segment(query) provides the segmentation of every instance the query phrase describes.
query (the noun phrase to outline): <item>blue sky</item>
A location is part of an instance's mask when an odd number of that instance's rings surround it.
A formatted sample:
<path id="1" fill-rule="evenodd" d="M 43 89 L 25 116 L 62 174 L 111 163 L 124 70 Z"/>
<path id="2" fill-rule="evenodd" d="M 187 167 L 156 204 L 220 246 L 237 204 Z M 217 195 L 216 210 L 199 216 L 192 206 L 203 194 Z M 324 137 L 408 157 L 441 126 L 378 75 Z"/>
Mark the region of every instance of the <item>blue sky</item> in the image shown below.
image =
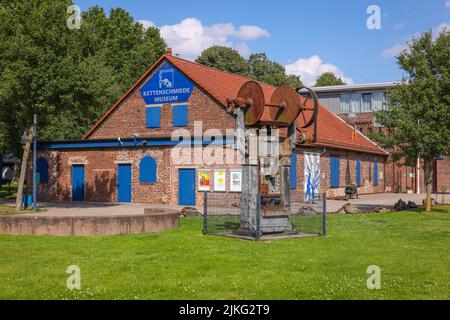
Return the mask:
<path id="1" fill-rule="evenodd" d="M 177 1 L 73 0 L 83 11 L 97 4 L 109 11 L 110 8 L 121 7 L 127 10 L 136 20 L 140 20 L 146 25 L 155 25 L 159 27 L 163 36 L 174 51 L 183 57 L 192 60 L 205 48 L 214 44 L 219 44 L 234 47 L 247 57 L 249 53 L 266 52 L 270 58 L 286 66 L 288 72 L 299 75 L 306 84 L 311 84 L 322 72 L 331 71 L 343 77 L 347 82 L 360 83 L 395 81 L 401 79 L 402 74 L 396 65 L 395 56 L 404 46 L 406 40 L 429 29 L 439 30 L 446 26 L 450 27 L 450 0 L 376 0 L 368 1 L 362 0 L 266 1 L 236 0 L 218 1 L 207 0 L 189 1 Z M 369 5 L 377 5 L 381 11 L 381 29 L 368 30 L 366 23 L 370 15 L 366 12 Z"/>

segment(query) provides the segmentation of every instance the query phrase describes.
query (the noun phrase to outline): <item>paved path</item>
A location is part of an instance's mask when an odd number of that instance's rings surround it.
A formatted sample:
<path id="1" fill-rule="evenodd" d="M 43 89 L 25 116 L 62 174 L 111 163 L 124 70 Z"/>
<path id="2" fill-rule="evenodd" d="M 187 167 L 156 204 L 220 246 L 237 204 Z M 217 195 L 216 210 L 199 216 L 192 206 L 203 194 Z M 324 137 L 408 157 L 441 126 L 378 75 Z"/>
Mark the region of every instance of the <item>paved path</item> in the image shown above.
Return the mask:
<path id="1" fill-rule="evenodd" d="M 415 202 L 417 205 L 421 205 L 424 198 L 426 198 L 426 194 L 410 194 L 400 193 L 402 194 L 394 193 L 385 193 L 381 194 L 361 195 L 359 199 L 343 200 L 327 200 L 327 212 L 334 212 L 338 211 L 341 207 L 347 203 L 350 203 L 360 209 L 367 210 L 374 209 L 381 206 L 389 206 L 393 207 L 396 202 L 400 199 L 406 202 L 411 201 Z M 450 202 L 450 195 L 445 195 L 445 201 L 448 205 Z M 438 195 L 437 197 L 439 204 L 442 200 L 442 195 Z M 432 194 L 432 198 L 436 199 L 436 195 Z"/>
<path id="2" fill-rule="evenodd" d="M 180 210 L 184 207 L 176 206 L 166 206 L 146 204 L 123 204 L 74 202 L 53 202 L 49 203 L 38 203 L 38 207 L 46 210 L 34 214 L 38 216 L 88 216 L 111 215 L 129 215 L 144 214 L 144 208 L 156 208 L 158 207 L 171 208 Z M 393 206 L 400 198 L 407 202 L 412 201 L 420 205 L 425 197 L 425 193 L 419 195 L 413 194 L 384 193 L 384 194 L 363 195 L 358 199 L 346 200 L 327 200 L 327 212 L 336 212 L 344 205 L 349 202 L 361 209 L 374 209 L 381 206 Z M 0 201 L 0 203 L 14 205 L 14 201 Z M 446 203 L 450 203 L 450 195 L 446 195 Z M 443 195 L 438 195 L 438 200 L 440 203 Z M 202 212 L 202 207 L 198 205 L 198 210 Z M 433 194 L 433 198 L 437 197 Z"/>

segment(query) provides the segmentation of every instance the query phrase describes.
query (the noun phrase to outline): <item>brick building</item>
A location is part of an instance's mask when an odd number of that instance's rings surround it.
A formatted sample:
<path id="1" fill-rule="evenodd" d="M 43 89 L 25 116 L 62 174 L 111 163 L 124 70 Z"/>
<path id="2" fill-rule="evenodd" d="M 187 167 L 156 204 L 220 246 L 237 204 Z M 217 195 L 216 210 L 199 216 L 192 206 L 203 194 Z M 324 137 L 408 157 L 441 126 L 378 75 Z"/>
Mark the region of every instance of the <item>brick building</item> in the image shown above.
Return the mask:
<path id="1" fill-rule="evenodd" d="M 386 98 L 386 92 L 396 85 L 392 82 L 380 83 L 319 87 L 313 88 L 319 97 L 321 104 L 340 117 L 350 125 L 366 135 L 372 132 L 383 132 L 389 134 L 375 119 L 373 112 L 382 108 Z M 401 192 L 425 192 L 424 179 L 424 162 L 420 160 L 412 165 L 406 165 L 403 159 L 395 160 L 390 156 L 387 161 L 385 175 L 386 191 Z M 434 165 L 433 192 L 439 192 L 440 186 L 444 184 L 450 184 L 450 157 L 443 157 L 440 159 L 436 159 Z"/>
<path id="2" fill-rule="evenodd" d="M 220 192 L 234 200 L 239 193 L 241 165 L 238 159 L 234 137 L 229 137 L 226 133 L 235 129 L 235 116 L 227 111 L 227 98 L 234 98 L 247 78 L 200 65 L 172 56 L 169 52 L 161 57 L 111 108 L 89 131 L 80 141 L 49 141 L 39 143 L 37 168 L 39 174 L 38 199 L 50 201 L 81 201 L 126 202 L 200 206 L 202 197 L 200 190 L 206 188 L 214 192 Z M 350 182 L 358 184 L 360 194 L 384 192 L 385 188 L 384 176 L 387 153 L 321 105 L 318 120 L 318 142 L 300 145 L 291 159 L 291 188 L 294 199 L 304 197 L 305 189 L 305 163 L 311 158 L 318 162 L 319 189 L 330 197 L 343 195 L 346 184 Z M 261 83 L 266 99 L 270 99 L 275 87 Z M 232 160 L 221 163 L 211 161 L 221 155 Z M 31 185 L 32 178 L 30 173 L 27 184 Z"/>

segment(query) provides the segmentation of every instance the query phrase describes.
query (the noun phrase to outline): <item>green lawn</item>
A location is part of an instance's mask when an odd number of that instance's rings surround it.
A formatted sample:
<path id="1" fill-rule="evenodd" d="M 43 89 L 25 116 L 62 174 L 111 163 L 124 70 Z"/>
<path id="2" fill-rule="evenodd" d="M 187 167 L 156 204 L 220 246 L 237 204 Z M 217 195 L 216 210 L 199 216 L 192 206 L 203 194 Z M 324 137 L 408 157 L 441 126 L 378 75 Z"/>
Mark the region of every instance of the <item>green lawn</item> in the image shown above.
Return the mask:
<path id="1" fill-rule="evenodd" d="M 213 236 L 203 236 L 201 232 L 202 220 L 198 218 L 182 218 L 180 229 L 160 234 L 88 238 L 78 237 L 58 237 L 0 236 L 0 299 L 232 299 L 450 299 L 450 206 L 438 208 L 432 215 L 412 211 L 399 213 L 382 214 L 335 215 L 329 217 L 328 237 L 291 239 L 269 242 L 253 242 Z M 381 290 L 369 290 L 366 286 L 366 270 L 369 265 L 377 265 L 382 268 Z M 70 265 L 78 265 L 81 269 L 81 290 L 70 291 L 66 287 L 66 268 Z"/>
<path id="2" fill-rule="evenodd" d="M 0 186 L 0 199 L 16 199 L 17 185 L 12 183 L 10 187 L 8 184 L 4 184 Z"/>

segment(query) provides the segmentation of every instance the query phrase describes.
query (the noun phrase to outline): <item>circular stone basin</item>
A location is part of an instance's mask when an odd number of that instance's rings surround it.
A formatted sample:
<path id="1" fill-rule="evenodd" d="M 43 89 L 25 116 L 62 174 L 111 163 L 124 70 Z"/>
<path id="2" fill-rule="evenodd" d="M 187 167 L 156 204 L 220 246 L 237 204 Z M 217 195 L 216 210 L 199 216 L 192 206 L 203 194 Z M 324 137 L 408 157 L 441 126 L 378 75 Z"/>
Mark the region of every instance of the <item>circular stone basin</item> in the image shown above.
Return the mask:
<path id="1" fill-rule="evenodd" d="M 20 215 L 0 216 L 0 234 L 21 235 L 46 235 L 69 236 L 100 236 L 122 234 L 129 234 L 150 233 L 166 231 L 175 228 L 179 226 L 179 211 L 173 209 L 159 208 L 145 208 L 144 214 L 128 215 L 68 216 L 48 216 Z"/>

